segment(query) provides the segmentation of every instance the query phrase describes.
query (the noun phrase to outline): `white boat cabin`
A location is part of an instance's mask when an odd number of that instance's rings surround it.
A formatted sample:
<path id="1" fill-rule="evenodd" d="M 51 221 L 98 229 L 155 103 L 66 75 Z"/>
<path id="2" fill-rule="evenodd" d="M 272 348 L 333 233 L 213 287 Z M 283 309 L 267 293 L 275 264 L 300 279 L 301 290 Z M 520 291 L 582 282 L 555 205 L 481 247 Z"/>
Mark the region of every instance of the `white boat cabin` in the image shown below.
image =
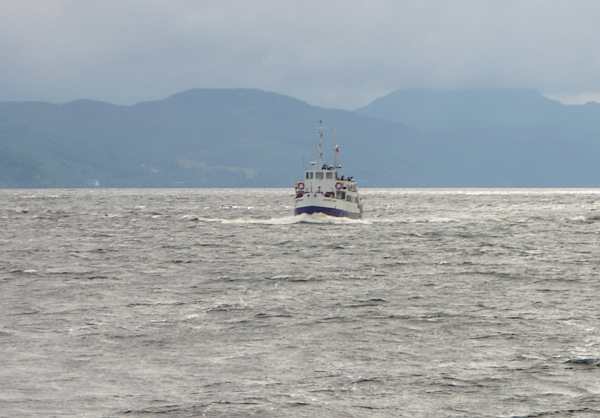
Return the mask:
<path id="1" fill-rule="evenodd" d="M 352 177 L 347 177 L 338 174 L 337 167 L 325 164 L 320 167 L 315 163 L 311 163 L 312 167 L 309 170 L 305 171 L 304 180 L 297 182 L 295 187 L 296 193 L 296 199 L 301 199 L 305 197 L 320 197 L 338 200 L 355 203 L 359 203 L 357 186 Z"/>

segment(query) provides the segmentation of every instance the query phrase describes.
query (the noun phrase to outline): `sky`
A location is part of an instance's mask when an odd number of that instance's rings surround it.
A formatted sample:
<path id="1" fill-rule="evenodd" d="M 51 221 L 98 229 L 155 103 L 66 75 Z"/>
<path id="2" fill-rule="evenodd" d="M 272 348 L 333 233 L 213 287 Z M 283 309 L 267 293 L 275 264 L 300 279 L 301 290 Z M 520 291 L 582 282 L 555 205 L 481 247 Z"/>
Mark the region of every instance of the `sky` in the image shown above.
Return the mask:
<path id="1" fill-rule="evenodd" d="M 393 90 L 409 88 L 533 88 L 566 102 L 600 100 L 600 0 L 238 0 L 0 0 L 0 100 L 40 100 L 58 102 L 87 98 L 125 104 L 161 98 L 189 88 L 257 88 L 287 94 L 317 105 L 353 109 Z"/>

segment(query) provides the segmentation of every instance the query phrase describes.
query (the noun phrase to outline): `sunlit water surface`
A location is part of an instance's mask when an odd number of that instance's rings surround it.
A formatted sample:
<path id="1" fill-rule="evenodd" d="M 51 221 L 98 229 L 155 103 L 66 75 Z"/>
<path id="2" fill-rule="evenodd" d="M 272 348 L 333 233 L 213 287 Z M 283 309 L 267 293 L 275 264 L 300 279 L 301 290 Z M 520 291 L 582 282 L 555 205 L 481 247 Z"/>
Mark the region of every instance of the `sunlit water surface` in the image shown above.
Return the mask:
<path id="1" fill-rule="evenodd" d="M 0 190 L 0 416 L 182 417 L 600 417 L 600 190 L 365 190 L 365 219 L 356 221 L 314 216 L 291 217 L 292 190 L 275 189 L 199 190 Z"/>

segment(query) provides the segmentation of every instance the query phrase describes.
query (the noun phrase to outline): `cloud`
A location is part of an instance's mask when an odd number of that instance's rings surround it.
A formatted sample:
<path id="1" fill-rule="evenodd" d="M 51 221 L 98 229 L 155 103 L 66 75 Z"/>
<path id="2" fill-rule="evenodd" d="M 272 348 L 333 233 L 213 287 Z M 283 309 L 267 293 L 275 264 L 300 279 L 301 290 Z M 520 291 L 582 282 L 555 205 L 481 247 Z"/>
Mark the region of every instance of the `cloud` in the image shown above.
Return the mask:
<path id="1" fill-rule="evenodd" d="M 0 0 L 0 85 L 0 99 L 39 99 L 62 101 L 85 97 L 128 103 L 160 97 L 191 87 L 255 87 L 287 93 L 317 104 L 350 108 L 362 105 L 377 96 L 398 88 L 421 87 L 532 87 L 556 94 L 571 95 L 600 90 L 600 56 L 596 52 L 600 34 L 595 27 L 600 18 L 600 3 L 595 0 L 568 1 L 564 0 L 459 0 L 450 2 L 429 0 L 331 0 L 326 2 L 313 0 L 218 0 L 104 0 L 100 2 L 89 0 Z"/>

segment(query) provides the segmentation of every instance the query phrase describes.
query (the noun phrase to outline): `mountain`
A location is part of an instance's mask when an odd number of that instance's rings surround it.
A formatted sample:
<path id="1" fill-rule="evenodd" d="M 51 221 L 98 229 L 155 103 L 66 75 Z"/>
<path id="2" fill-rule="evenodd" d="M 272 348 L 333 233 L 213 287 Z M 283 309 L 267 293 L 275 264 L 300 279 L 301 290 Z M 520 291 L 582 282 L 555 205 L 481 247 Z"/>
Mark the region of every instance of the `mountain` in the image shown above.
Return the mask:
<path id="1" fill-rule="evenodd" d="M 389 121 L 401 121 L 419 131 L 422 142 L 429 142 L 436 151 L 431 157 L 443 166 L 442 170 L 452 184 L 495 186 L 600 186 L 600 171 L 597 164 L 600 159 L 600 105 L 595 103 L 568 106 L 547 98 L 535 90 L 518 89 L 437 90 L 419 89 L 397 91 L 376 100 L 356 112 L 360 114 Z M 451 173 L 449 165 L 452 161 L 456 168 Z"/>
<path id="2" fill-rule="evenodd" d="M 566 108 L 558 102 L 547 99 L 535 90 L 519 89 L 438 90 L 418 89 L 410 89 L 397 91 L 377 99 L 367 106 L 358 110 L 359 113 L 383 119 L 401 121 L 425 131 L 445 132 L 463 129 L 486 128 L 528 128 L 556 121 Z"/>
<path id="3" fill-rule="evenodd" d="M 290 97 L 258 90 L 240 89 L 197 89 L 179 93 L 165 99 L 126 106 L 83 100 L 62 104 L 27 102 L 0 102 L 0 187 L 89 186 L 97 183 L 106 186 L 289 186 L 302 172 L 302 163 L 314 158 L 318 120 L 324 120 L 327 126 L 335 127 L 337 138 L 342 145 L 344 160 L 354 175 L 363 178 L 365 183 L 390 185 L 399 178 L 394 176 L 394 158 L 379 151 L 399 147 L 409 149 L 415 134 L 401 124 L 378 120 L 347 111 L 316 107 Z"/>
<path id="4" fill-rule="evenodd" d="M 252 89 L 196 89 L 179 93 L 164 99 L 124 106 L 88 100 L 59 104 L 36 102 L 0 102 L 0 187 L 86 187 L 96 185 L 120 187 L 165 187 L 288 186 L 301 175 L 303 164 L 314 158 L 318 121 L 323 119 L 325 126 L 335 128 L 335 142 L 340 143 L 346 173 L 354 176 L 364 186 L 600 186 L 600 105 L 565 106 L 531 90 L 402 90 L 378 99 L 365 107 L 353 112 L 314 106 L 288 96 Z M 331 134 L 327 139 L 327 149 L 333 148 Z"/>

